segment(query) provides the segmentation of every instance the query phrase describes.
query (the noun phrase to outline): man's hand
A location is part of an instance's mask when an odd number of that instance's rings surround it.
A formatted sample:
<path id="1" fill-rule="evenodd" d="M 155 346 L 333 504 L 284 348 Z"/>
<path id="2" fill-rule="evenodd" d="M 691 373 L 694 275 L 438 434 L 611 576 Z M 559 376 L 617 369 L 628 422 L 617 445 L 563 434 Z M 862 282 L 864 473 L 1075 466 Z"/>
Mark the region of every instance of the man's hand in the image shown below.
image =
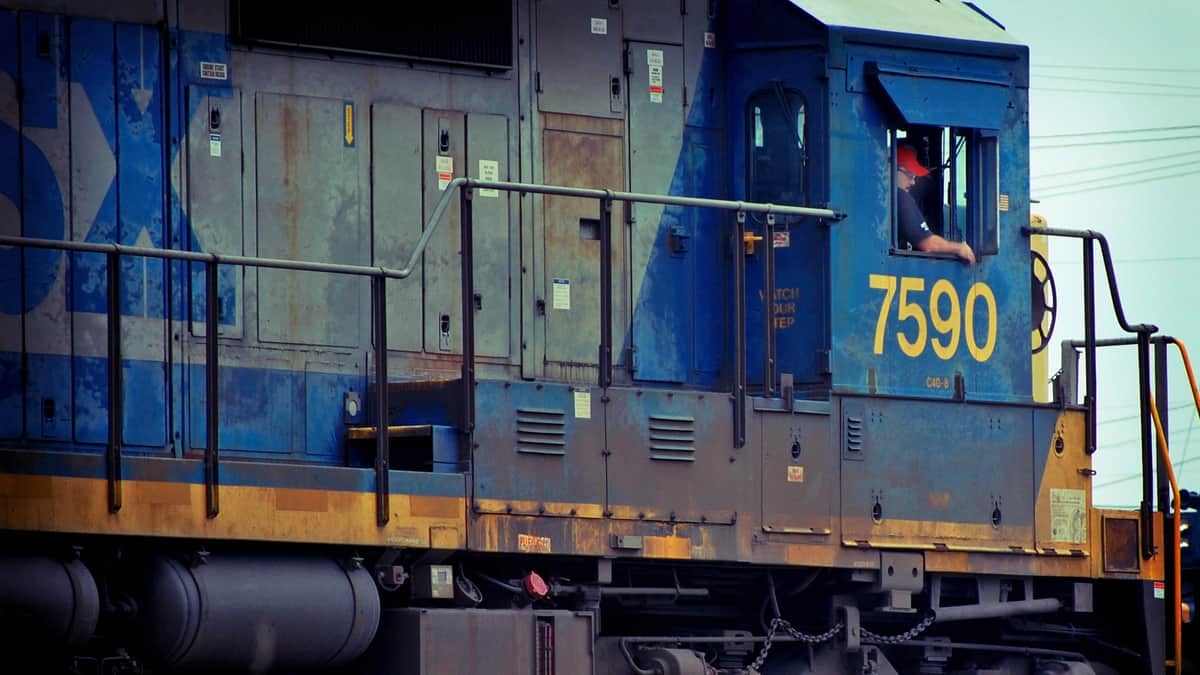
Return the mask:
<path id="1" fill-rule="evenodd" d="M 969 265 L 974 265 L 976 261 L 973 251 L 969 245 L 964 242 L 960 242 L 957 251 L 955 252 L 957 256 L 964 260 Z"/>

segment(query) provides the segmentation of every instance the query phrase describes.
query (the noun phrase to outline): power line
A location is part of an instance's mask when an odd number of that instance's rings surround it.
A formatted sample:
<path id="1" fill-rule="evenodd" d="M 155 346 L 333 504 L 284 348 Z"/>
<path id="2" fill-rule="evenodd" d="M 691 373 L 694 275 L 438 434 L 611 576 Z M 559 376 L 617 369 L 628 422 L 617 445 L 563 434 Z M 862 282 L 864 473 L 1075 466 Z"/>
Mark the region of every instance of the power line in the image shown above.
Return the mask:
<path id="1" fill-rule="evenodd" d="M 1072 93 L 1116 95 L 1145 97 L 1196 98 L 1200 98 L 1200 94 L 1189 94 L 1165 92 L 1156 92 L 1146 91 L 1142 92 L 1134 91 L 1118 91 L 1089 89 L 1069 88 L 1047 87 L 1031 87 L 1031 90 Z"/>
<path id="2" fill-rule="evenodd" d="M 1182 125 L 1178 126 L 1165 126 L 1134 129 L 1126 129 L 1084 132 L 1038 135 L 1031 135 L 1029 139 L 1034 140 L 1046 138 L 1057 138 L 1086 137 L 1107 135 L 1128 134 L 1183 130 L 1192 129 L 1200 129 L 1200 125 Z"/>
<path id="3" fill-rule="evenodd" d="M 1134 143 L 1145 143 L 1186 140 L 1200 139 L 1200 135 L 1187 135 L 1180 136 L 1140 139 L 1120 139 L 1103 141 L 1087 142 L 1079 142 L 1045 145 L 1031 146 L 1031 150 L 1052 149 L 1079 147 L 1092 147 L 1127 144 Z"/>
<path id="4" fill-rule="evenodd" d="M 1138 471 L 1112 480 L 1093 485 L 1094 490 L 1131 481 L 1142 477 L 1142 472 Z M 1189 459 L 1173 463 L 1173 468 L 1177 470 L 1182 466 L 1196 461 L 1200 461 L 1200 457 L 1194 457 Z"/>
<path id="5" fill-rule="evenodd" d="M 1114 71 L 1159 72 L 1188 73 L 1200 73 L 1200 68 L 1181 68 L 1147 67 L 1104 65 L 1036 64 L 1029 66 L 1033 69 L 1066 69 L 1081 70 Z"/>
<path id="6" fill-rule="evenodd" d="M 1192 85 L 1182 85 L 1173 83 L 1151 82 L 1143 82 L 1127 80 L 1117 80 L 1093 78 L 1088 78 L 1068 76 L 1043 74 L 1035 74 L 1035 77 L 1050 79 L 1055 79 L 1086 82 L 1122 85 L 1168 87 L 1175 89 L 1199 90 L 1200 86 Z"/>
<path id="7" fill-rule="evenodd" d="M 1164 155 L 1156 157 L 1138 160 L 1120 162 L 1103 165 L 1097 165 L 1037 175 L 1031 177 L 1031 180 L 1037 180 L 1065 175 L 1095 171 L 1111 168 L 1117 168 L 1126 166 L 1142 164 L 1166 160 L 1184 156 L 1191 156 L 1200 154 L 1200 150 L 1194 150 Z"/>
<path id="8" fill-rule="evenodd" d="M 1121 173 L 1089 179 L 1065 182 L 1056 185 L 1042 186 L 1037 189 L 1041 190 L 1052 191 L 1062 188 L 1072 188 L 1083 185 L 1093 184 L 1101 182 L 1124 178 L 1130 176 L 1142 175 L 1149 172 L 1153 172 L 1171 169 L 1176 169 L 1189 166 L 1196 166 L 1196 162 L 1192 160 L 1145 169 L 1141 171 L 1134 171 Z"/>
<path id="9" fill-rule="evenodd" d="M 1115 418 L 1110 418 L 1098 421 L 1097 424 L 1100 425 L 1124 421 L 1136 420 L 1140 419 L 1140 414 L 1135 414 L 1130 416 Z M 1169 407 L 1166 412 L 1172 412 L 1193 407 L 1192 403 Z"/>
<path id="10" fill-rule="evenodd" d="M 1114 263 L 1129 264 L 1152 263 L 1177 262 L 1183 262 L 1200 260 L 1200 256 L 1177 256 L 1175 257 L 1136 258 L 1114 259 Z M 1054 265 L 1082 265 L 1082 260 L 1056 260 Z"/>
<path id="11" fill-rule="evenodd" d="M 1091 187 L 1037 195 L 1038 198 L 1043 199 L 1053 198 L 1096 191 L 1120 187 L 1124 187 L 1158 181 L 1163 181 L 1175 178 L 1183 177 L 1200 174 L 1200 169 L 1161 176 L 1131 181 L 1120 182 L 1107 185 L 1102 185 Z"/>

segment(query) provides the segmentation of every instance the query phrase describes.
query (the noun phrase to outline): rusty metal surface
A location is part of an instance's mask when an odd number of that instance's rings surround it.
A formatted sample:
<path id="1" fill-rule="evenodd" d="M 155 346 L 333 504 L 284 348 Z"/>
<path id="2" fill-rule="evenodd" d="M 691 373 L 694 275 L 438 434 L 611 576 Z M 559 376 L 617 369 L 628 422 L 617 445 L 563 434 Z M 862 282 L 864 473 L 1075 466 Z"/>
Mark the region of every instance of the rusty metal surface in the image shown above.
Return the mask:
<path id="1" fill-rule="evenodd" d="M 599 279 L 600 273 L 598 240 L 589 238 L 580 222 L 599 220 L 599 205 L 596 200 L 548 195 L 543 199 L 545 217 L 543 283 L 539 296 L 544 308 L 546 377 L 576 381 L 594 381 L 599 341 Z M 580 187 L 607 188 L 624 185 L 624 151 L 621 137 L 547 130 L 543 134 L 546 181 L 552 183 L 572 182 Z M 622 262 L 625 243 L 624 228 L 614 228 L 613 245 L 614 263 Z M 619 344 L 626 330 L 623 316 L 614 317 L 614 344 Z M 626 306 L 620 283 L 614 290 L 614 308 Z M 559 303 L 555 302 L 555 279 L 559 280 Z M 620 222 L 622 209 L 614 211 L 614 222 Z M 626 274 L 614 271 L 614 278 L 626 278 Z M 624 266 L 615 263 L 614 270 L 621 270 Z"/>
<path id="2" fill-rule="evenodd" d="M 580 515 L 581 505 L 600 505 L 604 498 L 604 411 L 599 390 L 592 388 L 579 389 L 563 385 L 482 381 L 476 389 L 478 414 L 473 465 L 475 509 L 529 514 Z M 599 509 L 593 507 L 591 516 L 599 516 Z"/>
<path id="3" fill-rule="evenodd" d="M 352 264 L 367 259 L 367 233 L 357 155 L 359 147 L 345 147 L 343 100 L 320 97 L 258 93 L 255 98 L 257 167 L 257 254 L 268 257 Z M 258 332 L 263 341 L 351 347 L 362 344 L 361 326 L 366 305 L 367 283 L 359 279 L 261 269 L 258 274 Z"/>
<path id="4" fill-rule="evenodd" d="M 740 514 L 759 510 L 761 503 L 752 477 L 761 473 L 758 447 L 733 448 L 731 442 L 732 405 L 727 394 L 684 392 L 677 393 L 644 389 L 610 388 L 607 393 L 609 400 L 606 406 L 606 433 L 610 455 L 607 462 L 607 498 L 609 509 L 618 518 L 734 524 Z"/>

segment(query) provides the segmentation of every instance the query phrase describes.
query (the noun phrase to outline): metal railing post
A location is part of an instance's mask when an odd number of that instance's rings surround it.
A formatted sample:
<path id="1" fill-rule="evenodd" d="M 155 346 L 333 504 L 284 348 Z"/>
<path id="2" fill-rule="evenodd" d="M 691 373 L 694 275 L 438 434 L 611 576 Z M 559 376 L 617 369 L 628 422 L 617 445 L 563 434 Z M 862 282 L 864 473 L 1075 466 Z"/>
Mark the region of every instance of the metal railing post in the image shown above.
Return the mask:
<path id="1" fill-rule="evenodd" d="M 472 191 L 470 187 L 465 186 L 460 189 L 461 271 L 462 303 L 462 356 L 463 420 L 464 450 L 470 454 L 473 450 L 473 435 L 475 424 L 475 326 L 474 318 L 475 306 L 473 272 L 473 216 Z"/>
<path id="2" fill-rule="evenodd" d="M 1086 353 L 1085 374 L 1085 393 L 1084 402 L 1087 417 L 1085 441 L 1085 452 L 1089 455 L 1094 454 L 1097 448 L 1096 387 L 1096 327 L 1094 273 L 1094 253 L 1092 240 L 1084 238 L 1083 242 L 1084 310 L 1085 349 Z"/>
<path id="3" fill-rule="evenodd" d="M 388 399 L 388 375 L 386 277 L 382 273 L 372 278 L 372 305 L 373 309 L 375 378 L 376 382 L 376 429 L 375 474 L 377 524 L 382 527 L 390 521 L 390 510 L 389 457 L 390 445 Z"/>
<path id="4" fill-rule="evenodd" d="M 600 341 L 598 359 L 599 370 L 598 379 L 598 386 L 602 389 L 608 388 L 612 381 L 612 236 L 611 230 L 613 201 L 609 198 L 600 199 L 599 243 L 600 247 Z"/>
<path id="5" fill-rule="evenodd" d="M 745 340 L 746 318 L 745 277 L 745 250 L 746 211 L 738 211 L 736 217 L 734 248 L 734 298 L 735 310 L 734 333 L 733 412 L 733 444 L 735 448 L 743 448 L 746 442 L 746 351 Z"/>
<path id="6" fill-rule="evenodd" d="M 108 382 L 108 444 L 106 450 L 106 472 L 109 513 L 117 513 L 122 507 L 122 465 L 123 409 L 123 371 L 121 343 L 121 286 L 120 255 L 118 251 L 112 250 L 106 253 L 107 269 L 107 330 Z"/>
<path id="7" fill-rule="evenodd" d="M 1153 442 L 1151 438 L 1152 426 L 1150 407 L 1150 374 L 1149 370 L 1150 346 L 1150 334 L 1140 331 L 1137 336 L 1140 418 L 1142 466 L 1142 501 L 1140 507 L 1143 534 L 1142 541 L 1143 546 L 1142 553 L 1144 558 L 1149 559 L 1155 554 L 1157 548 L 1153 529 L 1154 467 Z"/>
<path id="8" fill-rule="evenodd" d="M 206 510 L 208 518 L 215 518 L 220 511 L 219 490 L 219 390 L 218 324 L 219 314 L 218 263 L 215 258 L 206 264 L 205 346 L 206 362 L 206 444 L 204 460 L 205 477 Z"/>
<path id="9" fill-rule="evenodd" d="M 763 393 L 768 396 L 776 392 L 775 356 L 776 349 L 775 316 L 775 266 L 774 245 L 775 217 L 773 213 L 766 214 L 763 238 L 763 313 L 764 317 L 763 352 Z"/>

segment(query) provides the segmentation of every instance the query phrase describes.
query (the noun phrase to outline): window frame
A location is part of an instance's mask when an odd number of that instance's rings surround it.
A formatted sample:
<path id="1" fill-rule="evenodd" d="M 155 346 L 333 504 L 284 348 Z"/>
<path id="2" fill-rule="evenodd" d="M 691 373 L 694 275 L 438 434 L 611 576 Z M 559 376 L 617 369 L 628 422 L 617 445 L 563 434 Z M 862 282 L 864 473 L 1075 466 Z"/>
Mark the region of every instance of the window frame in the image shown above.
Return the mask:
<path id="1" fill-rule="evenodd" d="M 745 116 L 746 122 L 746 200 L 800 206 L 808 206 L 810 177 L 808 168 L 809 130 L 808 99 L 800 89 L 787 87 L 778 81 L 769 86 L 755 90 L 746 100 Z M 781 99 L 796 106 L 793 110 L 796 118 L 795 134 L 799 143 L 793 154 L 798 159 L 795 168 L 799 198 L 787 202 L 778 198 L 764 198 L 757 190 L 755 149 L 767 147 L 758 143 L 763 134 L 762 113 L 769 109 L 761 102 L 765 98 L 775 102 L 774 109 L 778 110 Z"/>

